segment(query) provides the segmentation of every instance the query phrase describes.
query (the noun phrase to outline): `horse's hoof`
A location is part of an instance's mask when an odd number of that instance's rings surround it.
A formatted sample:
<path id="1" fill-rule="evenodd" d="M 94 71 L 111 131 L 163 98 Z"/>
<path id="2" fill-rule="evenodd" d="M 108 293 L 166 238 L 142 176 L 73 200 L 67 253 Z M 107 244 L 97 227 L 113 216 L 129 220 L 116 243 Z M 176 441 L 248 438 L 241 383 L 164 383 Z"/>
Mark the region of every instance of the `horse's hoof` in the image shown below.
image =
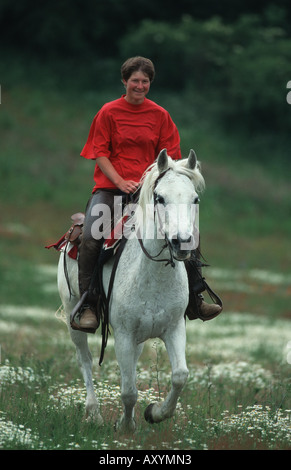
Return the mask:
<path id="1" fill-rule="evenodd" d="M 153 424 L 156 422 L 153 419 L 152 412 L 152 408 L 153 410 L 154 403 L 149 404 L 145 410 L 144 415 L 145 420 L 151 424 Z"/>
<path id="2" fill-rule="evenodd" d="M 93 422 L 99 427 L 103 426 L 104 422 L 103 418 L 97 410 L 86 410 L 86 415 L 85 413 L 84 420 L 87 422 Z"/>
<path id="3" fill-rule="evenodd" d="M 134 418 L 131 421 L 126 424 L 125 424 L 123 420 L 117 420 L 114 424 L 114 430 L 115 432 L 128 433 L 134 433 L 136 429 L 136 422 Z"/>

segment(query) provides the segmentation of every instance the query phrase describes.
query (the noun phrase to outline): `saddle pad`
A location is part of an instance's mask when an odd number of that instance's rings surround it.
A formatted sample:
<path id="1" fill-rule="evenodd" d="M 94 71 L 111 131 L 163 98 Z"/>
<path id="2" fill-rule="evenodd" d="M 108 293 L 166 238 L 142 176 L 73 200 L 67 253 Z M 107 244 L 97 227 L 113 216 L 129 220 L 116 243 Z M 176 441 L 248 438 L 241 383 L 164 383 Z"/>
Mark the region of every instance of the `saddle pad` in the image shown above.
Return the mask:
<path id="1" fill-rule="evenodd" d="M 102 249 L 100 254 L 99 259 L 100 266 L 103 266 L 111 257 L 115 255 L 120 245 L 123 235 L 124 224 L 128 219 L 130 215 L 124 215 L 117 223 L 111 232 L 110 236 L 104 241 Z"/>
<path id="2" fill-rule="evenodd" d="M 117 223 L 115 227 L 113 228 L 109 237 L 104 241 L 102 249 L 100 255 L 100 262 L 103 266 L 116 252 L 119 246 L 122 239 L 123 232 L 123 228 L 125 223 L 129 217 L 129 215 L 124 215 Z M 52 244 L 45 246 L 45 248 L 49 249 L 53 247 L 60 252 L 65 251 L 69 240 L 66 238 L 67 231 L 58 241 Z M 69 257 L 73 259 L 77 259 L 78 255 L 78 244 L 73 244 L 70 249 L 67 253 Z"/>
<path id="3" fill-rule="evenodd" d="M 58 251 L 61 252 L 61 251 L 65 251 L 68 241 L 65 237 L 66 235 L 65 233 L 57 242 L 49 245 L 45 246 L 45 248 L 49 249 L 53 247 L 54 248 Z M 77 259 L 78 253 L 78 246 L 76 245 L 72 245 L 71 249 L 67 252 L 68 256 L 69 256 L 73 259 Z"/>

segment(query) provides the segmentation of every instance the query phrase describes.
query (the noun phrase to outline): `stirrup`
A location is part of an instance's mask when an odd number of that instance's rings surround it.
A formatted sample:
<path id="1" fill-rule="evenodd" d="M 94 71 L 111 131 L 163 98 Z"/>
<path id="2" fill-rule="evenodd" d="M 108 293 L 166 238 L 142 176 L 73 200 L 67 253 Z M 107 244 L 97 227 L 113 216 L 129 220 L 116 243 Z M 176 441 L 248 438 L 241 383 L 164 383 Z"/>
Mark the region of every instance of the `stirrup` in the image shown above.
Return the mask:
<path id="1" fill-rule="evenodd" d="M 190 293 L 189 299 L 189 303 L 186 310 L 185 315 L 189 320 L 193 320 L 198 318 L 203 321 L 207 321 L 213 319 L 221 313 L 223 309 L 223 305 L 222 301 L 218 295 L 213 291 L 202 276 L 197 284 L 196 282 L 196 288 L 192 295 Z M 215 312 L 214 314 L 206 317 L 201 314 L 200 309 L 200 305 L 203 300 L 203 296 L 200 292 L 206 291 L 214 303 L 220 307 L 220 311 Z M 191 303 L 194 303 L 196 307 L 192 307 Z"/>
<path id="2" fill-rule="evenodd" d="M 76 318 L 80 315 L 80 311 L 85 301 L 88 294 L 87 290 L 81 297 L 79 301 L 75 306 L 71 313 L 70 318 L 70 325 L 73 330 L 78 330 L 83 332 L 88 333 L 94 334 L 96 332 L 97 328 L 96 329 L 92 328 L 83 328 L 76 322 Z"/>

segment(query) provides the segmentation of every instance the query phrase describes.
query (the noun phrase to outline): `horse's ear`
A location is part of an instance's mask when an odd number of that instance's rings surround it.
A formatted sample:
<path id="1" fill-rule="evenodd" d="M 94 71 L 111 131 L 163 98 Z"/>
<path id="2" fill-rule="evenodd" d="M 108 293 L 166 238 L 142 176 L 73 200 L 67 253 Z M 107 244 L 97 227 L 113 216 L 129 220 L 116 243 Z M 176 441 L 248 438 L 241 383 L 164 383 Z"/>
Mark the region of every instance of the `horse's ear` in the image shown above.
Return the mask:
<path id="1" fill-rule="evenodd" d="M 168 166 L 168 160 L 167 149 L 162 149 L 164 150 L 161 150 L 158 156 L 157 163 L 159 173 L 161 173 L 167 170 Z"/>
<path id="2" fill-rule="evenodd" d="M 195 153 L 193 149 L 191 149 L 189 153 L 187 164 L 187 167 L 193 170 L 195 169 L 197 162 L 197 158 Z"/>

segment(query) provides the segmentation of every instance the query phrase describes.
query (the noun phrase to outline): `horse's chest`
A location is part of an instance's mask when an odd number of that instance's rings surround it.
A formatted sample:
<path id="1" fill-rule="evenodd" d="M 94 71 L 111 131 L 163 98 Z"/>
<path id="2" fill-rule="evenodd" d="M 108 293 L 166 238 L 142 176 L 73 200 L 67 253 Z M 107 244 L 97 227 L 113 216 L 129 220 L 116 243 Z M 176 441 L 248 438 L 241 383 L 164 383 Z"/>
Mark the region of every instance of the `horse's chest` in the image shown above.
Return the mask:
<path id="1" fill-rule="evenodd" d="M 160 276 L 153 274 L 136 277 L 133 282 L 124 287 L 122 295 L 118 300 L 122 303 L 127 303 L 127 306 L 132 308 L 135 310 L 146 310 L 152 312 L 155 316 L 157 311 L 171 311 L 180 310 L 183 306 L 186 298 L 188 298 L 188 291 L 185 285 L 187 286 L 187 279 L 185 283 L 184 276 L 177 278 L 170 276 L 162 278 Z"/>
<path id="2" fill-rule="evenodd" d="M 116 308 L 113 313 L 112 319 L 115 326 L 121 327 L 128 331 L 131 331 L 137 342 L 142 342 L 151 337 L 159 337 L 163 335 L 169 327 L 174 326 L 184 313 L 186 309 L 188 301 L 188 291 L 182 288 L 180 282 L 175 285 L 165 282 L 161 285 L 143 280 L 143 284 L 136 282 L 135 286 L 131 292 L 125 289 L 122 296 L 121 294 L 114 304 Z"/>
<path id="3" fill-rule="evenodd" d="M 120 328 L 125 332 L 131 332 L 138 342 L 144 341 L 148 338 L 162 336 L 169 327 L 174 327 L 179 319 L 183 318 L 188 302 L 188 283 L 186 271 L 183 265 L 178 263 L 174 269 L 170 266 L 165 267 L 165 264 L 157 264 L 151 261 L 144 263 L 141 267 L 141 259 L 144 255 L 139 250 L 136 254 L 135 260 L 130 256 L 130 264 L 122 263 L 122 258 L 116 274 L 116 278 L 112 294 L 110 314 L 110 320 L 114 330 Z"/>

